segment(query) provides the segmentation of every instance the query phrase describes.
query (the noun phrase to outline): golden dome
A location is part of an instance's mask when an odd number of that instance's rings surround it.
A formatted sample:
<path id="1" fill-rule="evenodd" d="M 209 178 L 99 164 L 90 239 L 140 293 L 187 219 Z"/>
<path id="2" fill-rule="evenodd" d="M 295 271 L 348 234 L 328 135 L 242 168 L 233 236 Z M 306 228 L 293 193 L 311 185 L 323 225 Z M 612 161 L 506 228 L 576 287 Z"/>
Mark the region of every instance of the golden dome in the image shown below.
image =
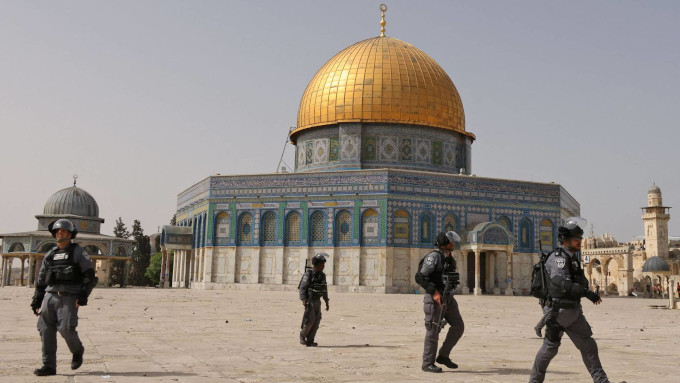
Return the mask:
<path id="1" fill-rule="evenodd" d="M 411 44 L 389 37 L 376 37 L 355 43 L 334 56 L 317 72 L 308 85 L 302 97 L 298 113 L 297 127 L 291 134 L 291 141 L 295 143 L 295 136 L 302 131 L 314 127 L 345 122 L 399 123 L 435 127 L 457 132 L 474 139 L 474 134 L 465 131 L 465 118 L 461 99 L 452 81 L 443 69 L 429 56 Z"/>

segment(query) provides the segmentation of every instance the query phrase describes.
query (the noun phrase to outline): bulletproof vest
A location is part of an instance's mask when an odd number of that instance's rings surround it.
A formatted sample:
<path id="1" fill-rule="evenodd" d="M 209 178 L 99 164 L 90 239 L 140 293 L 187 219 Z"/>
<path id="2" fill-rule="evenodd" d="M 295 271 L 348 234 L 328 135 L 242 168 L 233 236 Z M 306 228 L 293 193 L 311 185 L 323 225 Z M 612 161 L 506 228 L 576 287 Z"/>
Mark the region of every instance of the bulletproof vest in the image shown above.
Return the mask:
<path id="1" fill-rule="evenodd" d="M 47 276 L 46 280 L 48 285 L 59 284 L 78 284 L 82 283 L 82 276 L 79 265 L 74 262 L 74 252 L 77 246 L 76 244 L 70 244 L 66 249 L 53 249 L 51 252 L 51 257 L 46 256 L 47 260 L 46 266 L 47 268 Z"/>
<path id="2" fill-rule="evenodd" d="M 312 272 L 310 278 L 309 285 L 308 289 L 310 294 L 318 297 L 323 295 L 327 290 L 327 285 L 326 281 L 325 276 L 322 272 L 316 273 Z"/>
<path id="3" fill-rule="evenodd" d="M 581 269 L 579 263 L 574 255 L 570 256 L 567 252 L 562 251 L 562 248 L 559 248 L 554 251 L 555 256 L 558 256 L 565 260 L 570 276 L 572 283 L 576 283 L 582 286 L 588 286 L 588 282 L 585 276 L 583 269 Z M 550 283 L 550 296 L 553 298 L 568 298 L 562 295 L 562 290 L 559 286 L 554 283 Z"/>
<path id="4" fill-rule="evenodd" d="M 453 256 L 447 258 L 441 251 L 434 251 L 440 258 L 441 269 L 436 269 L 429 277 L 430 281 L 434 283 L 439 291 L 442 292 L 445 290 L 443 275 L 450 272 L 455 272 L 456 268 L 456 262 Z"/>

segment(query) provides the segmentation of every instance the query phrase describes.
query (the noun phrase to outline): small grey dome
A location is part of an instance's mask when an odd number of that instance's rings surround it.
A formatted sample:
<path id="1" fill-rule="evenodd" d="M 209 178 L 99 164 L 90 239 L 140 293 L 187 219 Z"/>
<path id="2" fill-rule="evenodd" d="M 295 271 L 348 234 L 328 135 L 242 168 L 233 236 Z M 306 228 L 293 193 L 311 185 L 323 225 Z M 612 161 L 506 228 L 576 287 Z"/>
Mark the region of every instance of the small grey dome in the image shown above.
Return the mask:
<path id="1" fill-rule="evenodd" d="M 646 260 L 641 271 L 646 272 L 657 272 L 670 271 L 669 266 L 666 261 L 661 258 L 657 256 L 655 256 Z"/>
<path id="2" fill-rule="evenodd" d="M 661 192 L 660 188 L 654 183 L 648 190 L 648 192 L 649 194 L 654 193 L 660 194 Z"/>
<path id="3" fill-rule="evenodd" d="M 88 192 L 78 187 L 74 186 L 57 191 L 51 196 L 45 204 L 43 214 L 48 215 L 71 215 L 87 217 L 99 217 L 99 209 L 96 201 Z"/>

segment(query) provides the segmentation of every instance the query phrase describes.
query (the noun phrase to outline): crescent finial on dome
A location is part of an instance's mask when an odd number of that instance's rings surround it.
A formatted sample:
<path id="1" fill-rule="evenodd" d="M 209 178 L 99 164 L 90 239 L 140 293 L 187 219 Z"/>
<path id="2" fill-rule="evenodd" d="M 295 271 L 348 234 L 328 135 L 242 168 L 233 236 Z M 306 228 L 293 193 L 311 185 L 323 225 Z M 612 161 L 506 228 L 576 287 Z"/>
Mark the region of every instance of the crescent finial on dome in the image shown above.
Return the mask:
<path id="1" fill-rule="evenodd" d="M 387 7 L 384 3 L 380 5 L 380 9 L 382 12 L 381 23 L 380 21 L 381 28 L 381 32 L 380 37 L 385 37 L 385 27 L 386 23 L 385 18 L 385 12 L 387 11 Z"/>

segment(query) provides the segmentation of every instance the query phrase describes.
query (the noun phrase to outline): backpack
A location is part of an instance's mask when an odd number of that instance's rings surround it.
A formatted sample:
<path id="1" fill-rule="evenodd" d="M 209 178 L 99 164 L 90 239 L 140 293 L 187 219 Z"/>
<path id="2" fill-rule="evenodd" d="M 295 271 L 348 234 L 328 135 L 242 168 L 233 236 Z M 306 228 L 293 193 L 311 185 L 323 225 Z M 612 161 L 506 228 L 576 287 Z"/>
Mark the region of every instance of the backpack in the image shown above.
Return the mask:
<path id="1" fill-rule="evenodd" d="M 299 291 L 303 278 L 304 280 L 304 276 L 309 272 L 311 273 L 313 269 L 313 267 L 312 266 L 308 266 L 308 262 L 306 259 L 305 264 L 305 270 L 303 274 L 302 275 L 297 288 Z"/>
<path id="2" fill-rule="evenodd" d="M 533 266 L 531 281 L 531 287 L 530 292 L 532 296 L 541 300 L 546 301 L 549 299 L 549 290 L 550 276 L 546 274 L 545 263 L 551 253 L 547 253 L 541 252 L 541 256 L 539 262 Z"/>

